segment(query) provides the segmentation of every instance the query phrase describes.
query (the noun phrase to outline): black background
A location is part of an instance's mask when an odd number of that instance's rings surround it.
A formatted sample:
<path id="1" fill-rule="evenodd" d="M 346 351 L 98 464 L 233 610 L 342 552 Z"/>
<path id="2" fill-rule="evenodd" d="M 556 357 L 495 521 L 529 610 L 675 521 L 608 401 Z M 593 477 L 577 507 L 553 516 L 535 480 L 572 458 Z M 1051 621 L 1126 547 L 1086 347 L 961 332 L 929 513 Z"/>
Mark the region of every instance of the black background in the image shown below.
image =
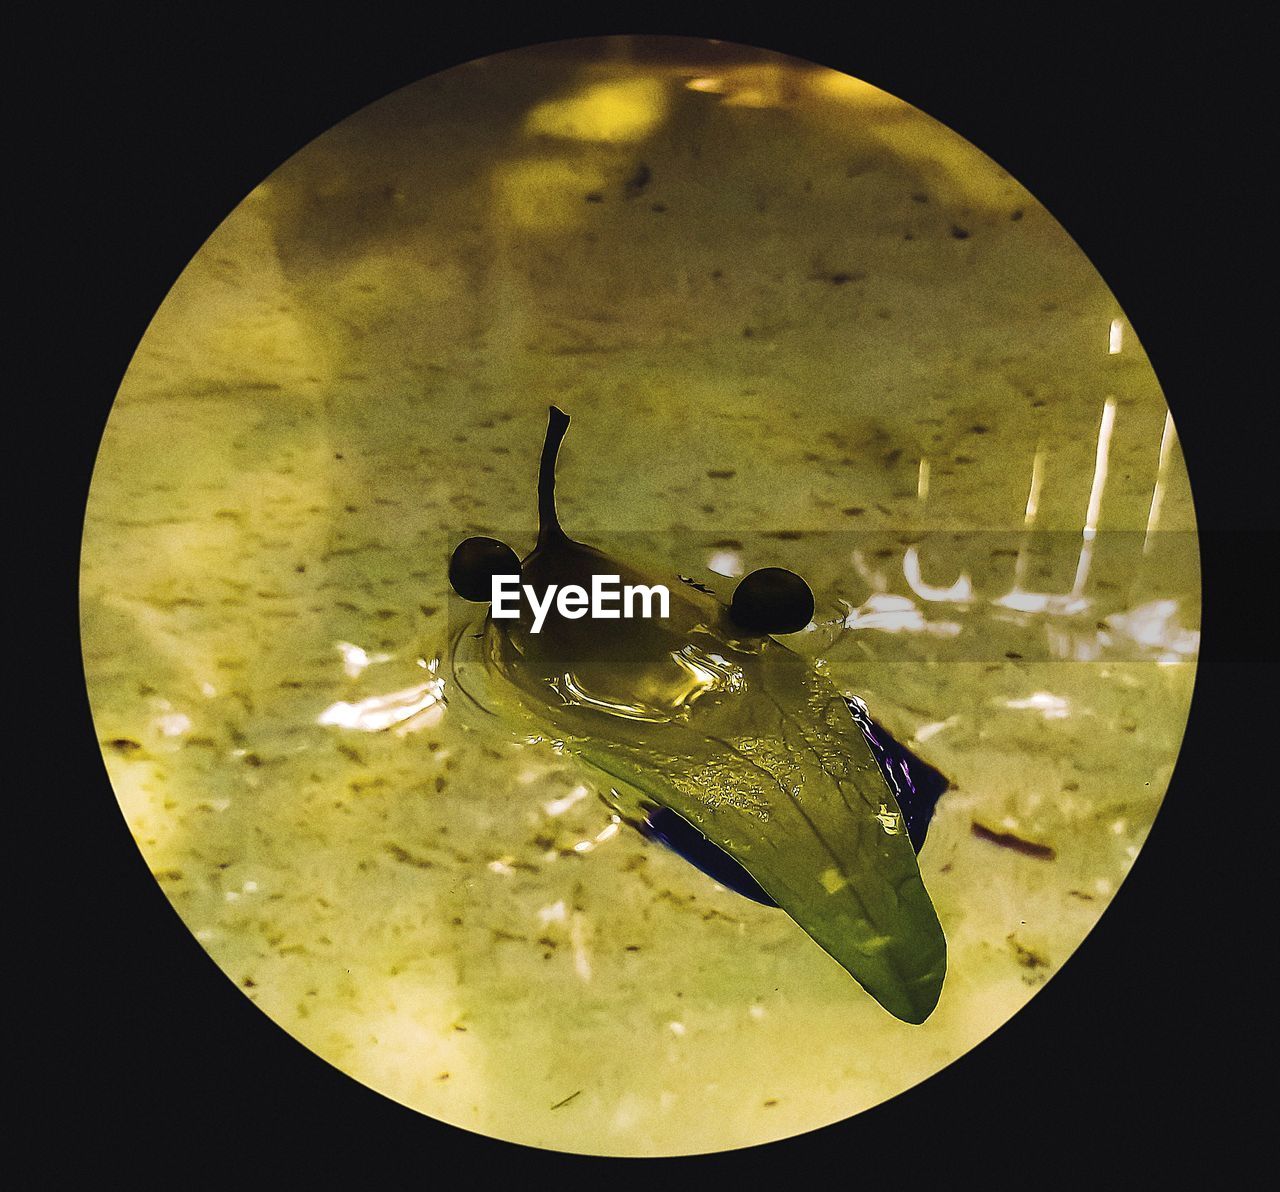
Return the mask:
<path id="1" fill-rule="evenodd" d="M 35 922 L 54 956 L 23 971 L 49 1021 L 20 1031 L 35 1054 L 26 1076 L 46 1172 L 90 1160 L 101 1174 L 158 1183 L 406 1185 L 445 1178 L 493 1182 L 596 1169 L 607 1162 L 512 1147 L 443 1126 L 383 1099 L 318 1060 L 265 1018 L 222 976 L 168 906 L 127 833 L 102 767 L 83 689 L 73 598 L 87 482 L 110 400 L 156 306 L 215 224 L 287 156 L 360 107 L 437 69 L 500 50 L 577 33 L 678 32 L 765 46 L 845 70 L 904 98 L 973 141 L 1029 188 L 1075 237 L 1119 298 L 1153 360 L 1180 428 L 1197 501 L 1206 574 L 1205 645 L 1190 729 L 1164 808 L 1131 876 L 1088 941 L 1024 1012 L 975 1051 L 908 1094 L 839 1126 L 765 1148 L 679 1162 L 701 1175 L 863 1181 L 1101 1182 L 1203 1160 L 1228 1163 L 1253 1132 L 1257 1039 L 1273 1018 L 1267 984 L 1274 932 L 1246 936 L 1243 920 L 1271 851 L 1258 811 L 1269 798 L 1265 745 L 1246 726 L 1277 663 L 1274 641 L 1257 632 L 1272 603 L 1259 561 L 1273 552 L 1272 441 L 1257 420 L 1276 388 L 1259 351 L 1272 337 L 1262 262 L 1276 216 L 1261 165 L 1275 150 L 1263 113 L 1259 33 L 1227 5 L 1203 16 L 1128 21 L 1111 9 L 907 10 L 899 18 L 789 11 L 753 25 L 742 15 L 659 21 L 608 5 L 592 23 L 479 10 L 466 30 L 445 30 L 439 13 L 405 24 L 312 6 L 291 20 L 134 16 L 104 7 L 30 38 L 20 121 L 33 134 L 27 167 L 10 180 L 31 205 L 10 236 L 35 248 L 37 265 L 20 276 L 47 355 L 22 345 L 15 355 L 36 363 L 29 393 L 40 417 L 40 518 L 19 517 L 31 546 L 56 541 L 39 602 L 57 618 L 37 667 L 60 691 L 53 760 L 38 782 L 40 831 L 20 848 L 45 875 Z"/>

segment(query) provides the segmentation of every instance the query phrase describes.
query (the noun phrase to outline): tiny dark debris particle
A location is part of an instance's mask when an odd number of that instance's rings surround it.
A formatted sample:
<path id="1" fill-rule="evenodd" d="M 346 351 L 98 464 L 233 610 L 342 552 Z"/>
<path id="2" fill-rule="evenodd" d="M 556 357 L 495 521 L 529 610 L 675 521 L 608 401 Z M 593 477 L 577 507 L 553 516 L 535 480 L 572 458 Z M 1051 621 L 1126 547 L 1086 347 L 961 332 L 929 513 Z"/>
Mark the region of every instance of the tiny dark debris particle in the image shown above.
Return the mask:
<path id="1" fill-rule="evenodd" d="M 665 213 L 667 210 L 667 206 L 662 203 L 653 203 L 651 206 L 651 210 L 655 213 Z"/>
<path id="2" fill-rule="evenodd" d="M 143 747 L 139 742 L 131 739 L 122 737 L 113 739 L 107 742 L 108 746 L 115 751 L 125 756 L 133 756 L 142 751 Z"/>
<path id="3" fill-rule="evenodd" d="M 1022 838 L 1011 832 L 1001 832 L 990 829 L 976 821 L 971 821 L 971 831 L 974 836 L 999 846 L 1011 849 L 1024 855 L 1044 860 L 1055 860 L 1057 851 L 1050 846 Z"/>
<path id="4" fill-rule="evenodd" d="M 589 203 L 601 203 L 605 200 L 603 194 L 599 192 L 590 192 L 585 197 L 585 201 Z"/>
<path id="5" fill-rule="evenodd" d="M 1016 960 L 1022 967 L 1032 970 L 1050 967 L 1047 959 L 1038 953 L 1019 942 L 1014 934 L 1009 934 L 1007 940 L 1014 952 Z"/>
<path id="6" fill-rule="evenodd" d="M 950 230 L 950 234 L 954 239 L 961 240 L 969 238 L 970 234 L 968 230 L 958 225 L 953 225 Z"/>
<path id="7" fill-rule="evenodd" d="M 628 198 L 635 197 L 642 193 L 649 184 L 652 178 L 652 173 L 647 164 L 640 162 L 631 177 L 626 180 L 624 188 Z"/>
<path id="8" fill-rule="evenodd" d="M 705 473 L 709 478 L 718 479 L 732 479 L 736 474 L 736 470 L 732 469 L 710 469 Z"/>
<path id="9" fill-rule="evenodd" d="M 583 1090 L 579 1089 L 572 1093 L 562 1100 L 549 1107 L 553 1110 L 558 1109 L 567 1105 L 580 1095 Z"/>
<path id="10" fill-rule="evenodd" d="M 384 849 L 395 861 L 417 868 L 426 869 L 434 867 L 434 863 L 429 859 L 417 856 L 395 844 L 386 844 Z"/>

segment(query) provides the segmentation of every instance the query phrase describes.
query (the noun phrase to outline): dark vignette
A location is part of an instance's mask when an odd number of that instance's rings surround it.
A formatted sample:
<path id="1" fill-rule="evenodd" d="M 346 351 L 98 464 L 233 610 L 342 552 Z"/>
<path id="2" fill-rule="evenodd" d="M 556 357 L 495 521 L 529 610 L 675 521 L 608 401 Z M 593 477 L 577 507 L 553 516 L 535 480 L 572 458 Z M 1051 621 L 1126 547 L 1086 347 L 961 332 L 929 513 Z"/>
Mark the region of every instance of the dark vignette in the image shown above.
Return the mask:
<path id="1" fill-rule="evenodd" d="M 64 534 L 31 594 L 56 616 L 38 672 L 60 694 L 49 770 L 39 787 L 40 833 L 28 846 L 63 904 L 40 914 L 57 967 L 36 967 L 23 983 L 47 983 L 38 1059 L 23 1074 L 50 1142 L 40 1149 L 49 1176 L 78 1154 L 98 1170 L 160 1184 L 194 1171 L 251 1186 L 353 1177 L 391 1186 L 441 1177 L 455 1161 L 479 1180 L 605 1168 L 605 1162 L 523 1150 L 447 1128 L 394 1105 L 319 1062 L 232 990 L 163 900 L 127 834 L 96 751 L 78 655 L 74 597 L 85 492 L 101 428 L 128 359 L 171 282 L 217 221 L 283 159 L 355 109 L 436 69 L 519 45 L 586 32 L 680 32 L 762 45 L 849 71 L 906 99 L 973 141 L 1027 186 L 1074 235 L 1130 314 L 1155 365 L 1183 436 L 1204 539 L 1205 646 L 1188 735 L 1163 811 L 1132 877 L 1066 972 L 985 1045 L 904 1096 L 841 1125 L 759 1150 L 679 1163 L 714 1179 L 724 1168 L 797 1177 L 818 1159 L 832 1175 L 920 1183 L 967 1173 L 999 1185 L 1056 1173 L 1100 1180 L 1215 1155 L 1249 1132 L 1248 1109 L 1230 1090 L 1247 1084 L 1245 1047 L 1268 1018 L 1260 954 L 1236 942 L 1262 838 L 1255 805 L 1270 795 L 1265 742 L 1249 738 L 1245 714 L 1264 697 L 1277 649 L 1256 627 L 1270 610 L 1258 569 L 1277 521 L 1256 416 L 1272 383 L 1246 356 L 1265 337 L 1247 285 L 1266 233 L 1254 33 L 1223 7 L 1210 27 L 1165 12 L 1161 24 L 1065 10 L 1053 40 L 1035 23 L 961 9 L 944 16 L 907 12 L 881 27 L 857 14 L 847 26 L 789 11 L 754 27 L 743 18 L 628 19 L 613 5 L 588 23 L 481 12 L 446 38 L 436 17 L 408 28 L 355 15 L 241 22 L 213 13 L 202 26 L 107 9 L 50 30 L 31 47 L 39 73 L 23 96 L 37 134 L 24 181 L 51 228 L 35 288 L 49 287 L 50 353 L 33 392 L 49 421 L 40 442 L 58 443 L 49 513 Z"/>

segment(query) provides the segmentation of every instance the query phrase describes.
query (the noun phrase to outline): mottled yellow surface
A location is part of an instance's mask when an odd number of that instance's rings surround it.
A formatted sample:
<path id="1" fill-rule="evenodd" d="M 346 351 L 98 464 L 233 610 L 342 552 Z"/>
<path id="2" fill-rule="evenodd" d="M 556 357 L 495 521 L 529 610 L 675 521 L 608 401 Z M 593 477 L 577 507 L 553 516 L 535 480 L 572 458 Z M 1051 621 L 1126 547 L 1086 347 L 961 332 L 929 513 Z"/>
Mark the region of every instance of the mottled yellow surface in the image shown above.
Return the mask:
<path id="1" fill-rule="evenodd" d="M 1187 477 L 1155 376 L 1117 303 L 1070 238 L 1019 185 L 949 131 L 874 88 L 787 60 L 678 47 L 667 63 L 590 59 L 556 46 L 478 63 L 417 84 L 354 116 L 283 165 L 218 227 L 176 284 L 138 350 L 109 421 L 91 492 L 82 569 L 85 658 L 96 725 L 122 811 L 161 888 L 230 979 L 302 1043 L 358 1080 L 429 1115 L 502 1138 L 573 1151 L 638 1155 L 716 1150 L 787 1136 L 861 1111 L 929 1076 L 992 1032 L 1056 972 L 1102 913 L 1147 834 L 1176 758 L 1193 679 L 1199 584 Z M 421 698 L 447 645 L 446 558 L 466 533 L 496 533 L 524 553 L 534 530 L 533 478 L 548 403 L 574 416 L 560 465 L 560 515 L 577 538 L 674 529 L 685 572 L 779 564 L 806 574 L 818 595 L 820 627 L 793 640 L 952 780 L 919 861 L 949 941 L 950 969 L 938 1011 L 918 1028 L 893 1020 L 785 916 L 734 895 L 628 829 L 608 836 L 609 813 L 575 764 Z M 343 728 L 334 706 L 396 694 L 398 729 Z M 974 834 L 974 825 L 1044 847 L 1033 855 Z"/>

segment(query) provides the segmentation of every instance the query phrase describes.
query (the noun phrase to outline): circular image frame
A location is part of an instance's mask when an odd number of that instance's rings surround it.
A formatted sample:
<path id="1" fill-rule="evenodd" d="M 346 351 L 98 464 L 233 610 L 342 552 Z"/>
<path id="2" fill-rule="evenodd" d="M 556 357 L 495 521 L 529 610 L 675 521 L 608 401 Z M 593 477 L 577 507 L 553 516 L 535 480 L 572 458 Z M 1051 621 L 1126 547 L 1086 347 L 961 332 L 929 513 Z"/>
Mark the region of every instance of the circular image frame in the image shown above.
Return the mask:
<path id="1" fill-rule="evenodd" d="M 843 290 L 847 286 L 851 283 L 851 279 L 847 277 L 842 280 L 836 281 L 834 274 L 832 277 L 816 279 L 820 281 L 824 281 L 835 291 Z M 122 736 L 119 738 L 110 738 L 110 740 L 129 740 L 133 739 Z M 987 843 L 993 845 L 993 847 L 1000 847 L 1002 846 L 992 841 L 987 841 Z M 628 180 L 623 180 L 623 188 L 625 194 L 625 190 Z M 966 238 L 952 236 L 951 239 L 961 240 Z M 128 749 L 128 746 L 122 746 L 121 749 Z M 591 200 L 583 200 L 586 202 L 591 203 Z M 224 891 L 224 893 L 229 892 L 235 892 L 233 891 Z M 251 878 L 246 880 L 253 881 L 251 880 L 255 880 Z M 253 893 L 255 891 L 249 891 L 249 893 Z M 665 214 L 663 213 L 656 213 L 653 214 Z M 346 660 L 344 656 L 344 663 Z M 169 713 L 163 713 L 166 715 Z M 174 734 L 177 735 L 182 735 L 180 734 Z M 245 891 L 241 891 L 242 893 Z"/>

